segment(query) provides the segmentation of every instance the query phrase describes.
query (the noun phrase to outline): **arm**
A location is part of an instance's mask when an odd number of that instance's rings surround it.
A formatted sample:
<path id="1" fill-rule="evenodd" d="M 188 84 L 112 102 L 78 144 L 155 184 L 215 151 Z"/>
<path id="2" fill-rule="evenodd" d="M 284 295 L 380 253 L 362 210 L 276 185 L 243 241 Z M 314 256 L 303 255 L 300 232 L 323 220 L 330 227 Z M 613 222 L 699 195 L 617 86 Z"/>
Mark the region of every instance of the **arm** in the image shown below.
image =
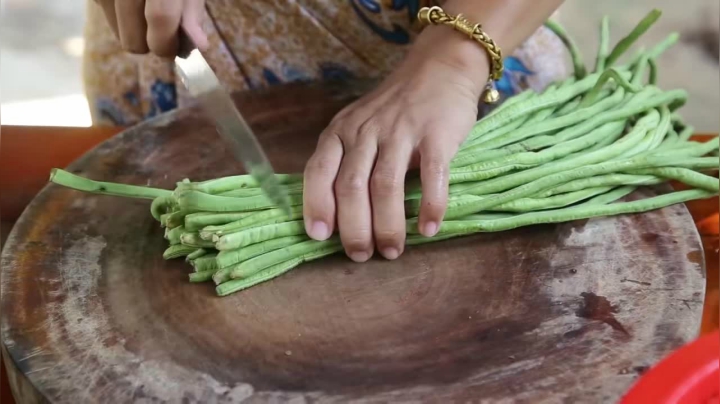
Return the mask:
<path id="1" fill-rule="evenodd" d="M 564 0 L 522 0 L 518 1 L 496 0 L 449 0 L 444 7 L 444 11 L 454 15 L 461 13 L 471 21 L 481 23 L 485 31 L 494 39 L 507 55 L 511 53 L 549 18 L 556 9 L 562 4 Z"/>

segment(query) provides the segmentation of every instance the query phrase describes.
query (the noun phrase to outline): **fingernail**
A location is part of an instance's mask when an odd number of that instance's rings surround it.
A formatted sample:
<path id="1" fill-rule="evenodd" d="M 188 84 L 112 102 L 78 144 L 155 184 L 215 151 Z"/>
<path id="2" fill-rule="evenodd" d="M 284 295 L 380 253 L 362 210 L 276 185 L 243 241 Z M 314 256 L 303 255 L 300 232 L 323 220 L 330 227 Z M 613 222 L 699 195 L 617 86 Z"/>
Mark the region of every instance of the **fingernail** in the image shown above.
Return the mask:
<path id="1" fill-rule="evenodd" d="M 435 222 L 429 222 L 424 225 L 424 228 L 422 232 L 424 236 L 428 237 L 432 237 L 433 236 L 437 233 L 438 229 L 438 224 Z"/>
<path id="2" fill-rule="evenodd" d="M 328 226 L 324 222 L 320 221 L 313 221 L 308 227 L 307 225 L 309 236 L 316 240 L 325 240 L 330 237 Z"/>
<path id="3" fill-rule="evenodd" d="M 382 250 L 382 253 L 385 258 L 389 260 L 393 260 L 395 259 L 399 256 L 399 252 L 396 248 L 390 247 Z"/>
<path id="4" fill-rule="evenodd" d="M 357 251 L 359 252 L 353 252 L 349 254 L 349 257 L 354 261 L 360 263 L 367 261 L 370 257 L 370 256 L 371 255 L 366 252 L 362 251 Z"/>

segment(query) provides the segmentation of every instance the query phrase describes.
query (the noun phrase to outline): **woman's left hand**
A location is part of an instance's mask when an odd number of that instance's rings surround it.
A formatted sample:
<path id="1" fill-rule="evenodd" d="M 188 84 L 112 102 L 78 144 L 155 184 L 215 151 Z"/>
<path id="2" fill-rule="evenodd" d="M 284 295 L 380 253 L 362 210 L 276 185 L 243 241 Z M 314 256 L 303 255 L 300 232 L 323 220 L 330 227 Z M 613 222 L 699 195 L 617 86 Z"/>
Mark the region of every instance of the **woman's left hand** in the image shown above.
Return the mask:
<path id="1" fill-rule="evenodd" d="M 320 240 L 329 238 L 337 225 L 342 243 L 348 256 L 359 263 L 368 260 L 376 247 L 386 259 L 395 259 L 403 252 L 406 232 L 404 202 L 404 179 L 409 168 L 419 168 L 422 185 L 422 195 L 419 223 L 421 235 L 432 236 L 437 233 L 447 206 L 449 163 L 476 121 L 478 101 L 487 79 L 489 67 L 487 56 L 478 44 L 444 27 L 433 27 L 420 35 L 404 62 L 375 90 L 341 111 L 321 135 L 315 152 L 305 168 L 304 213 L 306 230 L 310 237 Z"/>

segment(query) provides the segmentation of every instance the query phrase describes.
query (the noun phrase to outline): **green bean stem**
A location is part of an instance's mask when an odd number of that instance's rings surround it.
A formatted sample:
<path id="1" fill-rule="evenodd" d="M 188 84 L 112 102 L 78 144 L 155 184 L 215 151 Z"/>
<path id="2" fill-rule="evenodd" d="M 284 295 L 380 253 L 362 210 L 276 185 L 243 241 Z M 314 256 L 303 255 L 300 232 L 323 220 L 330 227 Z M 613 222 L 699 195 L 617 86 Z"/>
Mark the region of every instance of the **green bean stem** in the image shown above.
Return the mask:
<path id="1" fill-rule="evenodd" d="M 139 186 L 121 184 L 106 182 L 96 181 L 81 177 L 61 169 L 56 168 L 51 170 L 50 181 L 59 185 L 81 191 L 90 193 L 144 199 L 155 199 L 159 197 L 172 196 L 172 191 L 161 189 Z"/>
<path id="2" fill-rule="evenodd" d="M 304 222 L 300 220 L 255 227 L 243 231 L 229 234 L 222 236 L 215 244 L 216 249 L 220 251 L 231 250 L 272 239 L 281 237 L 301 235 L 305 234 Z"/>
<path id="3" fill-rule="evenodd" d="M 539 152 L 531 152 L 519 153 L 499 159 L 492 160 L 454 170 L 448 175 L 452 184 L 468 181 L 477 181 L 494 177 L 492 170 L 503 169 L 502 173 L 525 168 L 529 168 L 553 161 L 577 151 L 584 150 L 604 139 L 615 139 L 621 135 L 625 125 L 623 121 L 618 121 L 606 124 L 590 132 L 585 136 L 550 147 Z"/>
<path id="4" fill-rule="evenodd" d="M 166 233 L 165 234 L 167 239 L 171 245 L 180 244 L 180 240 L 181 236 L 185 231 L 184 225 L 170 229 L 166 229 Z"/>
<path id="5" fill-rule="evenodd" d="M 563 207 L 586 199 L 601 193 L 609 191 L 611 187 L 606 186 L 602 187 L 587 188 L 571 192 L 540 198 L 520 198 L 490 207 L 493 212 L 528 212 Z M 448 211 L 453 211 L 455 207 L 460 207 L 475 202 L 479 203 L 490 196 L 461 195 L 461 196 L 451 197 L 448 202 Z M 415 217 L 418 215 L 420 208 L 419 200 L 406 201 L 406 212 L 411 217 Z"/>
<path id="6" fill-rule="evenodd" d="M 183 209 L 179 209 L 181 210 L 176 210 L 172 212 L 165 217 L 163 221 L 163 225 L 168 228 L 174 228 L 183 225 L 185 221 L 185 217 L 194 212 L 189 210 Z"/>
<path id="7" fill-rule="evenodd" d="M 179 188 L 187 190 L 194 190 L 209 194 L 216 194 L 247 188 L 258 188 L 259 184 L 251 175 L 239 175 L 235 176 L 226 177 L 195 183 L 183 184 L 179 184 Z M 276 174 L 275 176 L 280 184 L 286 185 L 296 183 L 302 181 L 302 175 L 294 174 Z"/>
<path id="8" fill-rule="evenodd" d="M 191 261 L 191 264 L 196 272 L 202 272 L 210 270 L 218 270 L 218 264 L 216 258 L 218 254 L 208 254 Z"/>
<path id="9" fill-rule="evenodd" d="M 600 175 L 646 168 L 669 166 L 696 168 L 706 168 L 717 166 L 720 162 L 717 158 L 688 158 L 670 159 L 663 157 L 646 156 L 623 160 L 593 164 L 545 176 L 516 187 L 508 191 L 476 201 L 470 201 L 456 206 L 445 214 L 447 218 L 451 219 L 486 210 L 498 205 L 523 197 L 527 197 L 552 187 L 572 180 Z"/>
<path id="10" fill-rule="evenodd" d="M 338 252 L 342 250 L 342 246 L 338 238 L 334 237 L 324 241 L 310 240 L 278 249 L 255 257 L 240 263 L 230 272 L 230 277 L 234 279 L 243 278 L 247 278 L 262 270 L 296 257 L 302 257 L 309 254 L 311 255 L 318 251 L 331 251 Z"/>
<path id="11" fill-rule="evenodd" d="M 612 66 L 632 45 L 641 36 L 659 19 L 662 13 L 657 9 L 651 11 L 647 16 L 640 21 L 640 22 L 627 36 L 620 40 L 612 50 L 606 60 L 605 64 L 606 68 Z"/>
<path id="12" fill-rule="evenodd" d="M 215 246 L 213 242 L 200 239 L 199 233 L 193 232 L 194 233 L 186 232 L 181 234 L 180 239 L 180 243 L 183 245 L 196 248 L 212 248 Z"/>
<path id="13" fill-rule="evenodd" d="M 603 72 L 595 85 L 585 96 L 579 106 L 580 109 L 585 108 L 593 103 L 601 92 L 607 81 L 611 79 L 617 84 L 630 93 L 636 93 L 642 91 L 641 87 L 627 80 L 623 77 L 614 69 L 608 69 Z"/>
<path id="14" fill-rule="evenodd" d="M 275 278 L 283 274 L 305 262 L 314 260 L 337 253 L 337 248 L 333 247 L 323 249 L 319 249 L 300 257 L 296 257 L 286 261 L 274 265 L 246 278 L 230 280 L 221 284 L 216 287 L 216 293 L 220 296 L 225 296 Z"/>
<path id="15" fill-rule="evenodd" d="M 609 27 L 609 16 L 604 16 L 601 21 L 600 36 L 600 44 L 598 50 L 596 61 L 595 72 L 601 72 L 605 70 L 606 61 L 609 54 L 609 42 L 610 38 Z"/>
<path id="16" fill-rule="evenodd" d="M 683 183 L 692 187 L 716 193 L 720 192 L 720 179 L 694 171 L 689 169 L 677 167 L 657 167 L 655 168 L 648 168 L 635 170 L 631 171 L 635 174 L 644 175 L 651 175 L 668 179 L 673 179 Z"/>
<path id="17" fill-rule="evenodd" d="M 207 233 L 211 235 L 221 236 L 232 233 L 263 225 L 284 222 L 284 221 L 301 219 L 303 210 L 302 204 L 290 207 L 290 217 L 283 209 L 275 208 L 257 212 L 233 222 L 226 223 L 218 226 L 208 226 L 202 229 L 202 233 Z"/>
<path id="18" fill-rule="evenodd" d="M 196 248 L 180 244 L 176 244 L 169 247 L 164 251 L 163 255 L 163 259 L 168 260 L 182 257 L 186 256 L 190 254 L 196 250 Z"/>
<path id="19" fill-rule="evenodd" d="M 582 56 L 576 44 L 561 25 L 554 21 L 549 20 L 544 24 L 548 28 L 562 41 L 570 53 L 574 69 L 574 76 L 578 79 L 583 79 L 586 75 L 586 69 L 584 65 Z"/>
<path id="20" fill-rule="evenodd" d="M 642 200 L 604 205 L 595 205 L 565 208 L 541 212 L 536 212 L 519 215 L 509 218 L 490 221 L 446 221 L 441 225 L 439 234 L 469 234 L 477 232 L 491 232 L 508 230 L 520 227 L 539 224 L 556 223 L 602 216 L 609 216 L 648 211 L 691 200 L 710 197 L 714 193 L 702 190 L 688 190 L 675 192 Z M 406 231 L 417 234 L 417 225 L 409 225 Z"/>
<path id="21" fill-rule="evenodd" d="M 238 198 L 214 195 L 194 190 L 180 190 L 176 195 L 177 202 L 181 208 L 191 210 L 209 212 L 235 212 L 256 211 L 275 207 L 272 201 L 264 195 L 244 198 Z M 298 205 L 302 203 L 302 195 L 289 195 L 289 201 L 292 206 Z"/>
<path id="22" fill-rule="evenodd" d="M 186 261 L 191 261 L 210 253 L 210 250 L 202 248 L 197 248 L 194 252 L 190 254 L 186 257 Z"/>
<path id="23" fill-rule="evenodd" d="M 512 121 L 517 116 L 528 114 L 544 109 L 563 104 L 584 93 L 594 86 L 600 74 L 596 73 L 584 78 L 566 89 L 559 90 L 546 94 L 541 94 L 524 102 L 518 103 L 507 108 L 499 112 L 481 120 L 476 123 L 468 137 L 471 140 Z M 627 71 L 621 71 L 621 75 L 628 78 L 631 77 L 631 73 Z"/>
<path id="24" fill-rule="evenodd" d="M 230 275 L 231 267 L 239 263 L 269 252 L 303 242 L 309 240 L 309 237 L 302 235 L 296 235 L 272 239 L 237 249 L 221 251 L 216 258 L 217 264 L 220 269 L 213 278 L 217 285 L 230 279 Z"/>
<path id="25" fill-rule="evenodd" d="M 153 218 L 160 221 L 162 225 L 166 225 L 168 218 L 176 211 L 177 205 L 175 198 L 171 195 L 163 195 L 157 197 L 153 199 L 150 209 Z M 91 190 L 86 192 L 92 192 Z"/>
<path id="26" fill-rule="evenodd" d="M 193 283 L 197 283 L 210 281 L 215 273 L 218 271 L 214 269 L 210 269 L 212 270 L 207 270 L 199 272 L 194 272 L 189 274 L 189 281 Z"/>
<path id="27" fill-rule="evenodd" d="M 617 142 L 603 149 L 566 160 L 558 161 L 535 168 L 522 171 L 502 177 L 476 183 L 468 187 L 459 188 L 453 184 L 450 189 L 451 194 L 465 193 L 478 194 L 484 194 L 497 192 L 509 189 L 546 176 L 552 174 L 581 167 L 585 165 L 597 163 L 616 157 L 640 142 L 650 128 L 654 126 L 659 118 L 657 111 L 652 110 L 642 117 L 628 134 Z"/>
<path id="28" fill-rule="evenodd" d="M 200 212 L 196 213 L 192 213 L 185 216 L 184 221 L 185 227 L 190 231 L 198 231 L 208 226 L 217 225 L 222 225 L 236 221 L 256 213 L 257 212 L 230 212 L 226 213 L 204 212 Z"/>
<path id="29" fill-rule="evenodd" d="M 544 198 L 559 194 L 574 192 L 589 188 L 604 187 L 609 186 L 611 187 L 623 185 L 655 185 L 664 182 L 664 180 L 655 176 L 649 175 L 613 174 L 606 174 L 593 177 L 580 179 L 567 182 L 554 188 L 549 189 L 536 195 L 537 198 Z"/>

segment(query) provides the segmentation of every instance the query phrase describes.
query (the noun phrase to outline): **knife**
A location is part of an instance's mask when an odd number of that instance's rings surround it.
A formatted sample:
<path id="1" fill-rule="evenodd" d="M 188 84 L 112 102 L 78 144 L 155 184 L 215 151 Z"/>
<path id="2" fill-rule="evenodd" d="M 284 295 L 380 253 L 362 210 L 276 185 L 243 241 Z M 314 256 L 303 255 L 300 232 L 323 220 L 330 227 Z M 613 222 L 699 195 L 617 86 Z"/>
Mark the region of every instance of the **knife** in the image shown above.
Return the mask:
<path id="1" fill-rule="evenodd" d="M 176 69 L 183 83 L 191 95 L 198 100 L 204 110 L 215 122 L 217 131 L 223 137 L 235 158 L 241 162 L 246 170 L 257 182 L 267 197 L 289 215 L 290 211 L 289 197 L 285 188 L 276 177 L 273 169 L 254 133 L 236 107 L 228 93 L 224 89 L 216 76 L 205 59 L 186 33 L 181 29 L 179 53 L 175 60 Z"/>

